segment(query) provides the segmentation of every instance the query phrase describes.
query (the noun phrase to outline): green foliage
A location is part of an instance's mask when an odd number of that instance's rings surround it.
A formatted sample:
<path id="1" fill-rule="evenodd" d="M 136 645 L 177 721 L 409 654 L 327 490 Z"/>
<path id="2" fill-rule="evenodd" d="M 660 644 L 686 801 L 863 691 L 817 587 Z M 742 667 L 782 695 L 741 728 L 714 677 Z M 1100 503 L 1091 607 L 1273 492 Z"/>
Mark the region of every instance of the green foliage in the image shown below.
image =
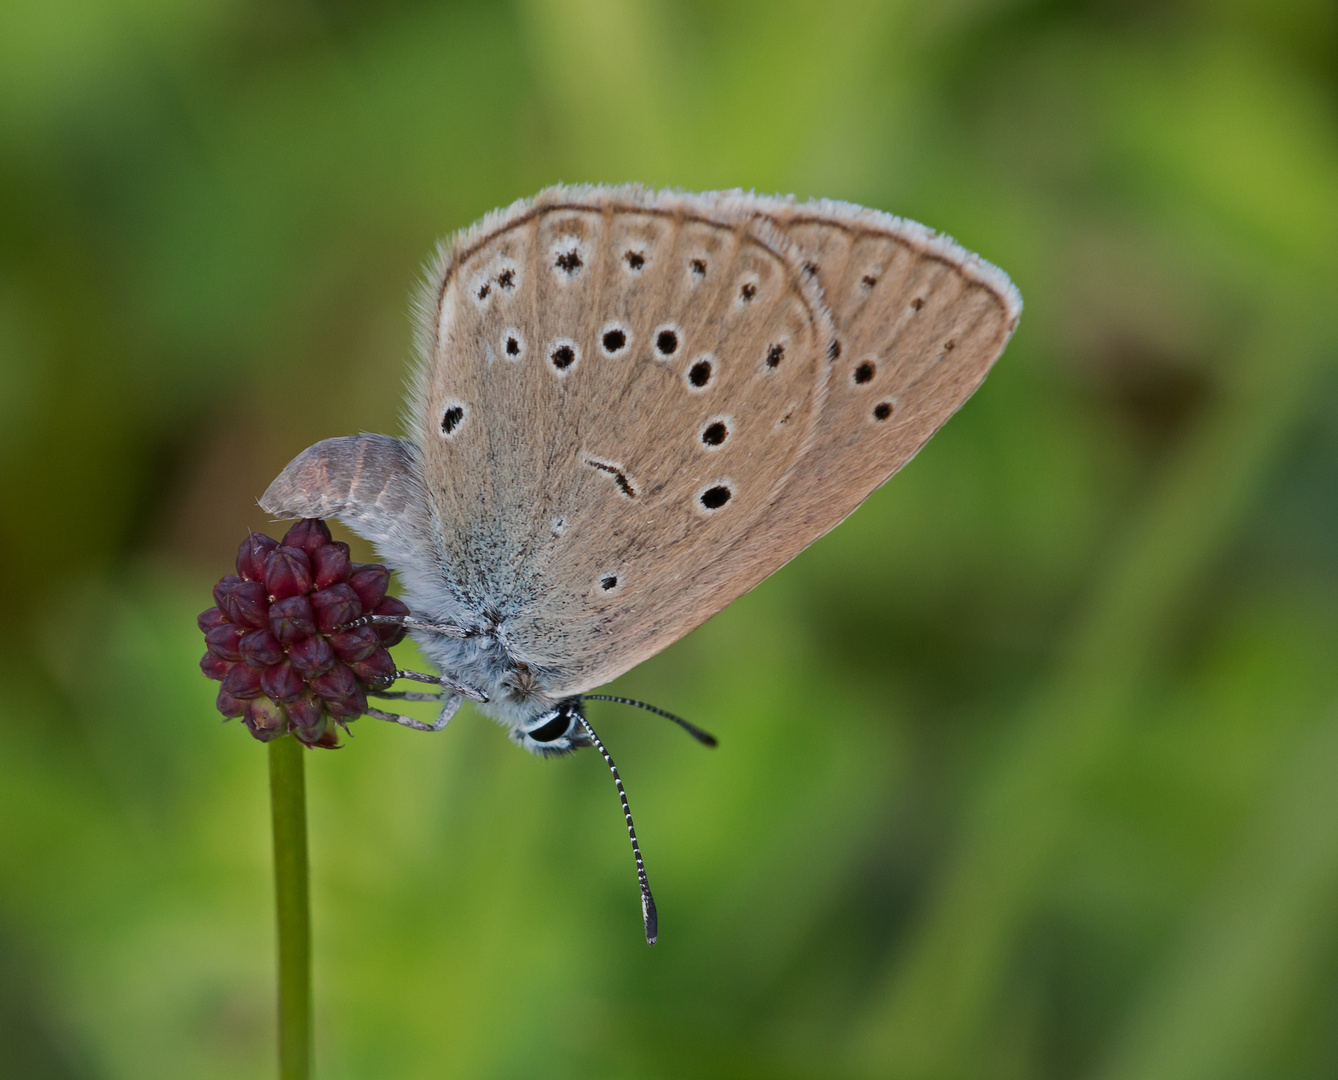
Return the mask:
<path id="1" fill-rule="evenodd" d="M 238 5 L 117 0 L 0 5 L 0 556 L 6 563 L 0 770 L 0 1072 L 18 1077 L 98 1080 L 266 1076 L 273 1067 L 273 942 L 264 750 L 214 715 L 193 619 L 245 530 L 265 523 L 253 500 L 294 452 L 327 435 L 395 428 L 409 341 L 405 295 L 437 237 L 554 180 L 744 187 L 853 199 L 944 228 L 1012 273 L 1028 303 L 1017 338 L 985 387 L 900 477 L 795 564 L 616 686 L 699 721 L 722 739 L 712 754 L 647 714 L 591 707 L 628 783 L 661 913 L 661 944 L 645 948 L 623 822 L 599 759 L 534 760 L 468 709 L 435 738 L 362 721 L 346 750 L 309 756 L 318 1072 L 323 1077 L 1155 1078 L 1320 1078 L 1338 1073 L 1338 512 L 1338 382 L 1338 15 L 1320 0 L 1177 3 L 573 2 Z"/>

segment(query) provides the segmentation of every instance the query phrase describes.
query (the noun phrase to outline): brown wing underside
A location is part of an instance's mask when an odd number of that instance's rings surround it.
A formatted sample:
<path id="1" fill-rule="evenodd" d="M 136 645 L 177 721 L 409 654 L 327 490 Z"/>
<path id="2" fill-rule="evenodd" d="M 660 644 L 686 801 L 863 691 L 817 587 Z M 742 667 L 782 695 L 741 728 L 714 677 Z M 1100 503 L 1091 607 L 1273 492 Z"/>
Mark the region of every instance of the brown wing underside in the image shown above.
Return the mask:
<path id="1" fill-rule="evenodd" d="M 428 310 L 428 356 L 415 408 L 416 431 L 452 586 L 466 603 L 498 622 L 512 655 L 540 671 L 553 694 L 580 692 L 615 677 L 688 632 L 834 526 L 912 456 L 979 384 L 1015 326 L 1020 304 L 1003 274 L 910 223 L 839 204 L 798 205 L 748 196 L 682 196 L 623 189 L 553 189 L 462 236 L 443 263 Z"/>

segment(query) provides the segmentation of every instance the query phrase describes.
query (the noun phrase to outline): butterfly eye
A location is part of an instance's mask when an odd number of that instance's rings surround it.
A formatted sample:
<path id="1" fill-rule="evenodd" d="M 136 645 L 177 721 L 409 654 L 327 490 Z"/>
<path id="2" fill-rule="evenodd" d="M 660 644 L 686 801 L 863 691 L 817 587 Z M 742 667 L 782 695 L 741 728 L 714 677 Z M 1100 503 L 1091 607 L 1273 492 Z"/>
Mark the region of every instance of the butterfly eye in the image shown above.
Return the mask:
<path id="1" fill-rule="evenodd" d="M 537 726 L 526 732 L 526 736 L 534 742 L 545 744 L 551 743 L 565 736 L 571 729 L 573 722 L 572 714 L 563 710 L 555 710 L 542 716 Z"/>

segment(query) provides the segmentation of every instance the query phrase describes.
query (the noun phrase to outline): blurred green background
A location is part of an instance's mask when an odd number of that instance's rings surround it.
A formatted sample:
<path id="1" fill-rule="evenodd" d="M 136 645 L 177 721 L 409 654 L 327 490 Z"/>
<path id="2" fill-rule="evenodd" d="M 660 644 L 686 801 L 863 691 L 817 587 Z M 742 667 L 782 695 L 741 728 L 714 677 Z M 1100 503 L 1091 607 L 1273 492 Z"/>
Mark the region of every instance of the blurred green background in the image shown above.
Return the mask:
<path id="1" fill-rule="evenodd" d="M 0 547 L 5 612 L 0 643 L 0 1076 L 48 1080 L 259 1077 L 273 1071 L 272 925 L 264 749 L 214 713 L 194 619 L 248 527 L 268 527 L 254 500 L 290 456 L 319 437 L 395 430 L 410 341 L 406 297 L 437 238 L 555 180 L 752 188 L 859 201 L 944 229 L 1012 274 L 1028 304 L 1017 336 L 987 384 L 914 463 L 838 530 L 715 620 L 616 684 L 719 733 L 714 754 L 654 717 L 606 704 L 591 710 L 626 777 L 661 911 L 661 944 L 643 945 L 632 862 L 612 786 L 597 756 L 538 761 L 469 710 L 435 738 L 362 720 L 348 749 L 310 755 L 319 1076 L 334 1078 L 1313 1078 L 1338 1076 L 1338 18 L 1330 0 L 949 0 L 939 3 L 325 0 L 6 0 L 0 7 Z"/>

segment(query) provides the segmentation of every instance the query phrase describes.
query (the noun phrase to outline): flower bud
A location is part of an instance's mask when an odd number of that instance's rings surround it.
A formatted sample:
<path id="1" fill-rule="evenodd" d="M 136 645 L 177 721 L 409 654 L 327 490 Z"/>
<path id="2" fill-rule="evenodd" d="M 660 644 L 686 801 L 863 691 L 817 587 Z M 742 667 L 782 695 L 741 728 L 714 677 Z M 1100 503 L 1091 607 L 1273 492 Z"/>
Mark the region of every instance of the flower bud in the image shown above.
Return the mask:
<path id="1" fill-rule="evenodd" d="M 266 560 L 264 575 L 264 588 L 277 601 L 309 592 L 312 586 L 311 560 L 307 553 L 299 548 L 281 545 L 271 551 Z"/>
<path id="2" fill-rule="evenodd" d="M 228 622 L 215 627 L 205 634 L 205 641 L 210 653 L 227 661 L 235 662 L 243 659 L 239 646 L 240 639 L 246 633 L 245 629 Z"/>
<path id="3" fill-rule="evenodd" d="M 337 749 L 341 748 L 335 726 L 327 722 L 323 719 L 318 729 L 320 733 L 318 737 L 313 740 L 311 736 L 316 733 L 299 730 L 293 732 L 307 747 L 318 748 Z"/>
<path id="4" fill-rule="evenodd" d="M 365 685 L 374 686 L 384 685 L 392 681 L 397 668 L 388 651 L 381 647 L 363 660 L 355 662 L 349 665 L 357 679 Z"/>
<path id="5" fill-rule="evenodd" d="M 216 606 L 226 611 L 225 599 L 236 585 L 240 584 L 242 579 L 238 575 L 230 574 L 220 579 L 213 589 L 213 596 Z"/>
<path id="6" fill-rule="evenodd" d="M 306 596 L 292 596 L 274 603 L 269 610 L 269 627 L 281 644 L 288 645 L 317 632 L 316 617 Z"/>
<path id="7" fill-rule="evenodd" d="M 370 626 L 362 626 L 353 629 L 339 632 L 330 636 L 329 640 L 338 658 L 346 663 L 350 663 L 365 659 L 381 646 L 380 638 Z"/>
<path id="8" fill-rule="evenodd" d="M 345 698 L 326 702 L 326 709 L 332 717 L 347 720 L 355 719 L 367 712 L 368 704 L 365 692 L 361 686 L 355 688 L 354 692 Z"/>
<path id="9" fill-rule="evenodd" d="M 358 689 L 356 680 L 352 670 L 342 663 L 335 663 L 328 671 L 310 680 L 311 689 L 320 697 L 328 702 L 346 699 Z"/>
<path id="10" fill-rule="evenodd" d="M 201 670 L 209 678 L 215 680 L 223 680 L 235 663 L 224 659 L 211 652 L 207 652 L 200 661 Z"/>
<path id="11" fill-rule="evenodd" d="M 268 628 L 248 632 L 242 636 L 239 645 L 240 657 L 251 667 L 262 669 L 278 663 L 284 659 L 283 647 Z"/>
<path id="12" fill-rule="evenodd" d="M 256 738 L 267 742 L 286 733 L 288 726 L 288 718 L 283 706 L 277 704 L 266 697 L 260 697 L 247 702 L 245 709 L 244 722 Z"/>
<path id="13" fill-rule="evenodd" d="M 310 555 L 319 547 L 332 541 L 331 533 L 324 521 L 318 518 L 307 518 L 296 523 L 288 530 L 282 541 L 283 545 L 301 549 Z"/>
<path id="14" fill-rule="evenodd" d="M 250 628 L 259 628 L 265 626 L 268 616 L 269 603 L 264 584 L 257 582 L 238 581 L 227 593 L 222 606 L 226 615 L 233 623 Z"/>
<path id="15" fill-rule="evenodd" d="M 317 589 L 325 589 L 332 585 L 346 581 L 353 570 L 347 544 L 340 542 L 330 542 L 316 549 L 311 556 L 314 583 Z"/>
<path id="16" fill-rule="evenodd" d="M 292 666 L 289 661 L 273 664 L 264 670 L 261 677 L 261 686 L 264 693 L 275 702 L 285 704 L 296 701 L 303 693 L 306 684 L 303 678 Z"/>
<path id="17" fill-rule="evenodd" d="M 290 720 L 296 728 L 310 730 L 315 729 L 322 717 L 325 703 L 308 690 L 297 699 L 286 706 Z"/>
<path id="18" fill-rule="evenodd" d="M 388 647 L 397 644 L 402 641 L 405 635 L 405 629 L 401 624 L 375 624 L 374 628 L 383 644 Z M 392 597 L 385 597 L 376 607 L 373 611 L 374 615 L 383 616 L 402 617 L 410 614 L 407 606 L 397 599 Z"/>
<path id="19" fill-rule="evenodd" d="M 356 565 L 347 582 L 357 594 L 364 610 L 372 612 L 385 596 L 390 582 L 390 573 L 385 567 L 377 564 Z"/>
<path id="20" fill-rule="evenodd" d="M 314 593 L 310 598 L 318 626 L 323 634 L 331 634 L 338 628 L 361 616 L 363 608 L 356 593 L 347 583 L 339 583 Z"/>
<path id="21" fill-rule="evenodd" d="M 266 560 L 269 554 L 278 546 L 277 542 L 267 535 L 253 531 L 239 546 L 236 562 L 237 573 L 244 579 L 250 581 L 263 581 Z"/>
<path id="22" fill-rule="evenodd" d="M 216 606 L 205 610 L 197 618 L 197 625 L 202 632 L 207 634 L 212 629 L 227 622 L 226 615 Z"/>
<path id="23" fill-rule="evenodd" d="M 290 646 L 288 652 L 289 660 L 294 669 L 305 679 L 311 680 L 330 670 L 336 664 L 336 656 L 328 639 L 318 634 L 313 634 Z"/>
<path id="24" fill-rule="evenodd" d="M 225 690 L 220 688 L 216 701 L 216 706 L 219 712 L 226 718 L 231 718 L 243 715 L 246 703 L 233 697 Z"/>
<path id="25" fill-rule="evenodd" d="M 240 700 L 248 700 L 258 697 L 262 692 L 260 671 L 240 663 L 232 666 L 223 679 L 223 688 L 233 697 Z"/>

